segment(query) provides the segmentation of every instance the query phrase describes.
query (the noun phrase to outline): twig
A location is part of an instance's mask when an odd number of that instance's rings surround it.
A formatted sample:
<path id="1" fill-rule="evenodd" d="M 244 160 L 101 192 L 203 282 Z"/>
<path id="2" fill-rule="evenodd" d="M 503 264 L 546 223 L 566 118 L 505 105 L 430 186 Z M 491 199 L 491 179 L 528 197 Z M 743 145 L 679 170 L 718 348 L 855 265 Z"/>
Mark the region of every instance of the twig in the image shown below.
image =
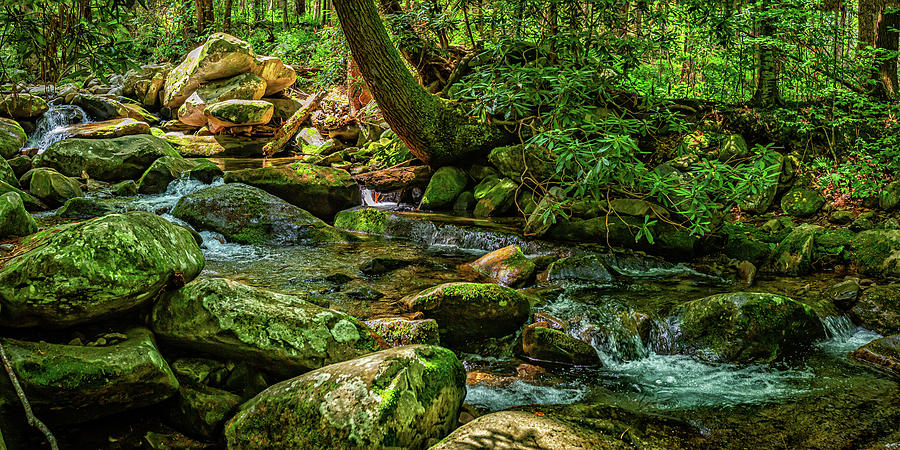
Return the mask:
<path id="1" fill-rule="evenodd" d="M 3 365 L 7 372 L 13 386 L 23 406 L 26 416 L 29 425 L 34 427 L 41 431 L 49 443 L 52 450 L 59 450 L 56 439 L 47 426 L 34 415 L 30 404 L 15 374 L 1 341 L 0 343 L 0 360 L 2 360 Z"/>

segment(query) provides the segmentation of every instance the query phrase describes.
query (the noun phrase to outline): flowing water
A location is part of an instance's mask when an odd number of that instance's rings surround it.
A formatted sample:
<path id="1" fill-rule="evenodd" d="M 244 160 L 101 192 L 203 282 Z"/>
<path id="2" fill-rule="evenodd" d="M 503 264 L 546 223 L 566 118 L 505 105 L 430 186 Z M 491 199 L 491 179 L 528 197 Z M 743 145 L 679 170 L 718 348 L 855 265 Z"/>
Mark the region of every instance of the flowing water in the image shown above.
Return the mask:
<path id="1" fill-rule="evenodd" d="M 60 105 L 50 107 L 50 109 L 42 115 L 36 126 L 35 130 L 27 141 L 26 148 L 38 148 L 39 153 L 44 151 L 52 144 L 70 137 L 67 127 L 75 124 L 90 123 L 91 121 L 86 112 L 80 107 L 73 105 Z"/>

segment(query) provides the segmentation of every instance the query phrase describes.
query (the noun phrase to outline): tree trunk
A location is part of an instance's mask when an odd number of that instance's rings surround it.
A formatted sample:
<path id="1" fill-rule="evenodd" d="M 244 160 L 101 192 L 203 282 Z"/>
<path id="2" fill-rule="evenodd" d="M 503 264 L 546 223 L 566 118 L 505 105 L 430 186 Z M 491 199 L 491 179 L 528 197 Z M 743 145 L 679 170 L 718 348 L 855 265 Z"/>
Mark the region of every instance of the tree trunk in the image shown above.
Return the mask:
<path id="1" fill-rule="evenodd" d="M 876 2 L 872 0 L 860 0 L 859 4 L 858 33 L 859 43 L 858 48 L 862 50 L 870 46 L 874 51 L 874 65 L 869 75 L 865 77 L 866 90 L 877 96 L 886 98 L 898 94 L 897 58 L 885 56 L 898 50 L 898 34 L 896 30 L 900 27 L 900 13 L 894 11 L 888 12 L 887 8 L 897 5 L 891 2 Z M 868 87 L 869 79 L 878 81 L 873 87 Z"/>
<path id="2" fill-rule="evenodd" d="M 299 130 L 301 126 L 319 106 L 321 102 L 327 95 L 328 91 L 321 91 L 308 98 L 303 106 L 291 116 L 277 132 L 271 141 L 264 146 L 262 150 L 263 154 L 266 158 L 270 157 L 279 152 L 293 137 Z"/>
<path id="3" fill-rule="evenodd" d="M 399 50 L 408 63 L 415 68 L 420 78 L 420 83 L 432 92 L 438 92 L 444 87 L 452 71 L 449 62 L 441 56 L 439 50 L 428 41 L 419 37 L 416 31 L 410 28 L 405 23 L 388 20 L 389 24 L 393 27 L 394 34 L 404 36 L 398 42 Z M 403 13 L 402 9 L 398 0 L 380 0 L 381 13 L 388 16 Z"/>
<path id="4" fill-rule="evenodd" d="M 295 0 L 295 9 L 297 16 L 297 25 L 299 26 L 301 22 L 301 18 L 305 15 L 305 11 L 306 1 L 304 0 Z"/>
<path id="5" fill-rule="evenodd" d="M 288 0 L 281 0 L 282 12 L 282 24 L 283 30 L 287 30 L 289 25 L 289 4 Z"/>
<path id="6" fill-rule="evenodd" d="M 226 0 L 225 3 L 224 18 L 223 16 L 224 26 L 224 32 L 231 32 L 231 14 L 233 6 L 233 0 Z"/>
<path id="7" fill-rule="evenodd" d="M 196 20 L 198 33 L 204 33 L 208 28 L 214 24 L 215 19 L 212 0 L 195 0 Z"/>
<path id="8" fill-rule="evenodd" d="M 754 106 L 764 109 L 769 109 L 781 105 L 782 103 L 778 86 L 779 70 L 779 52 L 776 46 L 763 44 L 758 46 L 757 51 L 757 74 L 755 92 L 751 101 Z M 772 37 L 775 33 L 775 27 L 772 18 L 766 17 L 760 23 L 760 35 L 763 37 Z"/>
<path id="9" fill-rule="evenodd" d="M 500 128 L 486 125 L 470 118 L 458 107 L 427 92 L 419 85 L 406 68 L 399 52 L 393 45 L 372 0 L 334 0 L 334 7 L 355 60 L 387 122 L 415 156 L 426 163 L 435 166 L 450 164 L 472 154 L 483 154 L 495 147 L 510 142 L 512 137 Z"/>

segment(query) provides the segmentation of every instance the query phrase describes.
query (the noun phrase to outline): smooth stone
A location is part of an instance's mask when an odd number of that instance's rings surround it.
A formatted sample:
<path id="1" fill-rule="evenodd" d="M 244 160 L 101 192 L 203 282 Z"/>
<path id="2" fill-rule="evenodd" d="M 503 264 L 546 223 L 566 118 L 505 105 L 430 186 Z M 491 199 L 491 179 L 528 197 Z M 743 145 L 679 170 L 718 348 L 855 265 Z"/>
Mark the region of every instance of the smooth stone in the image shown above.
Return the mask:
<path id="1" fill-rule="evenodd" d="M 474 272 L 494 283 L 509 287 L 519 287 L 527 283 L 534 274 L 536 265 L 524 255 L 519 246 L 511 245 L 489 253 L 468 265 Z"/>
<path id="2" fill-rule="evenodd" d="M 139 178 L 156 159 L 165 156 L 178 156 L 177 152 L 164 140 L 150 135 L 133 135 L 109 139 L 68 139 L 54 143 L 45 151 L 33 159 L 34 167 L 50 167 L 69 177 L 81 177 L 84 172 L 90 177 L 104 181 L 116 181 Z"/>
<path id="3" fill-rule="evenodd" d="M 0 196 L 0 239 L 7 239 L 11 237 L 24 236 L 31 234 L 37 231 L 37 223 L 31 214 L 27 212 L 20 196 L 13 192 L 8 192 Z"/>

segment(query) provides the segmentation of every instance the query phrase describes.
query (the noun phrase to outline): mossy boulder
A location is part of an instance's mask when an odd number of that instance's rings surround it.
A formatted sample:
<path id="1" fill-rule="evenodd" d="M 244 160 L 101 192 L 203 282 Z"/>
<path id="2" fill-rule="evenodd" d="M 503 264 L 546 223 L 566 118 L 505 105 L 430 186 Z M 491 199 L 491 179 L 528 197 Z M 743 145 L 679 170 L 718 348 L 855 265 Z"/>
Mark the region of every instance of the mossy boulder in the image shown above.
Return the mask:
<path id="1" fill-rule="evenodd" d="M 345 170 L 331 168 L 302 163 L 294 163 L 285 166 L 238 170 L 226 172 L 225 177 L 226 183 L 242 183 L 259 188 L 309 212 L 324 220 L 331 220 L 338 211 L 360 205 L 360 195 L 358 185 Z"/>
<path id="2" fill-rule="evenodd" d="M 182 173 L 190 179 L 199 181 L 208 185 L 218 178 L 224 177 L 224 171 L 216 164 L 206 159 L 201 158 L 192 160 L 195 165 Z"/>
<path id="3" fill-rule="evenodd" d="M 49 206 L 53 207 L 61 205 L 71 198 L 84 196 L 80 183 L 75 179 L 66 176 L 50 168 L 39 168 L 32 171 L 28 185 L 29 193 L 40 199 Z"/>
<path id="4" fill-rule="evenodd" d="M 148 169 L 143 174 L 138 181 L 138 192 L 144 194 L 157 194 L 165 192 L 169 184 L 180 177 L 182 173 L 193 169 L 196 165 L 196 163 L 189 161 L 179 155 L 177 156 L 163 156 L 154 161 Z"/>
<path id="5" fill-rule="evenodd" d="M 36 325 L 60 327 L 90 322 L 132 310 L 157 298 L 161 293 L 196 277 L 203 268 L 205 261 L 199 247 L 189 231 L 154 214 L 145 212 L 132 212 L 124 214 L 115 214 L 92 220 L 45 230 L 23 241 L 17 257 L 6 262 L 0 270 L 0 326 L 25 327 Z"/>
<path id="6" fill-rule="evenodd" d="M 873 366 L 897 378 L 900 378 L 900 335 L 896 334 L 877 339 L 859 348 L 851 354 L 851 358 Z"/>
<path id="7" fill-rule="evenodd" d="M 725 135 L 720 142 L 720 148 L 718 158 L 720 161 L 727 162 L 747 157 L 750 153 L 749 149 L 746 142 L 742 136 L 737 134 Z"/>
<path id="8" fill-rule="evenodd" d="M 103 216 L 111 214 L 126 212 L 125 205 L 110 199 L 101 199 L 92 197 L 88 198 L 84 197 L 75 197 L 66 201 L 64 205 L 57 210 L 56 215 L 60 217 L 80 219 L 86 219 Z"/>
<path id="9" fill-rule="evenodd" d="M 204 114 L 211 125 L 222 127 L 228 127 L 266 124 L 271 120 L 274 113 L 274 107 L 271 103 L 260 100 L 227 100 L 211 104 L 204 109 Z"/>
<path id="10" fill-rule="evenodd" d="M 124 103 L 112 98 L 101 96 L 86 94 L 79 94 L 73 98 L 71 103 L 82 108 L 93 119 L 99 121 L 106 121 L 119 118 L 130 118 L 140 122 L 153 123 L 159 122 L 157 118 L 138 105 L 129 103 Z"/>
<path id="11" fill-rule="evenodd" d="M 207 439 L 216 440 L 221 432 L 225 421 L 231 418 L 242 402 L 241 397 L 230 392 L 179 378 L 180 388 L 168 412 L 168 420 L 178 428 L 192 435 L 200 436 Z"/>
<path id="12" fill-rule="evenodd" d="M 235 156 L 239 157 L 250 156 L 259 156 L 266 141 L 259 139 L 251 139 L 242 137 L 225 135 L 205 136 L 199 136 L 191 134 L 166 133 L 162 138 L 180 154 L 185 157 L 216 157 Z"/>
<path id="13" fill-rule="evenodd" d="M 173 110 L 179 108 L 190 95 L 203 83 L 207 81 L 221 79 L 252 71 L 257 66 L 256 57 L 249 43 L 224 33 L 213 33 L 204 44 L 191 51 L 182 62 L 170 72 L 166 80 L 162 96 L 162 105 Z"/>
<path id="14" fill-rule="evenodd" d="M 4 182 L 13 186 L 19 186 L 18 177 L 13 169 L 6 160 L 0 157 L 0 181 Z"/>
<path id="15" fill-rule="evenodd" d="M 172 345 L 247 362 L 283 376 L 294 376 L 300 373 L 357 357 L 379 349 L 372 331 L 358 320 L 346 314 L 318 306 L 299 297 L 270 291 L 219 278 L 201 278 L 165 296 L 155 305 L 151 317 L 152 328 L 160 339 Z"/>
<path id="16" fill-rule="evenodd" d="M 503 176 L 520 183 L 524 177 L 541 182 L 557 179 L 556 162 L 557 156 L 547 148 L 535 146 L 513 145 L 493 149 L 489 154 L 488 159 L 491 164 L 495 166 Z"/>
<path id="17" fill-rule="evenodd" d="M 895 334 L 900 333 L 900 284 L 891 284 L 872 287 L 864 291 L 851 311 L 851 316 L 857 324 L 865 328 L 876 331 L 883 335 Z"/>
<path id="18" fill-rule="evenodd" d="M 6 239 L 17 236 L 25 236 L 33 233 L 37 231 L 37 225 L 35 220 L 29 212 L 27 212 L 20 196 L 12 191 L 7 193 L 0 195 L 0 239 Z"/>
<path id="19" fill-rule="evenodd" d="M 820 193 L 814 190 L 803 188 L 795 188 L 784 194 L 781 200 L 781 208 L 786 214 L 797 217 L 808 217 L 817 213 L 825 205 L 825 200 Z"/>
<path id="20" fill-rule="evenodd" d="M 52 423 L 78 423 L 160 403 L 177 392 L 179 385 L 171 370 L 156 347 L 153 336 L 146 328 L 135 328 L 126 332 L 122 341 L 102 346 L 63 345 L 42 342 L 29 342 L 11 339 L 1 339 L 14 371 L 37 415 L 42 419 Z"/>
<path id="21" fill-rule="evenodd" d="M 843 264 L 849 261 L 851 257 L 850 251 L 855 235 L 846 229 L 829 230 L 817 225 L 803 224 L 794 228 L 776 247 L 774 255 L 774 265 L 777 272 L 787 275 L 794 276 L 804 275 L 819 267 L 831 267 L 837 264 Z"/>
<path id="22" fill-rule="evenodd" d="M 870 230 L 859 233 L 853 241 L 853 254 L 856 258 L 858 270 L 865 275 L 882 278 L 900 278 L 900 238 L 900 230 Z"/>
<path id="23" fill-rule="evenodd" d="M 18 195 L 23 202 L 27 211 L 39 211 L 47 209 L 47 205 L 30 194 L 5 182 L 0 181 L 0 195 L 12 192 Z"/>
<path id="24" fill-rule="evenodd" d="M 529 281 L 534 274 L 536 265 L 525 256 L 518 245 L 511 245 L 489 253 L 468 265 L 474 272 L 492 282 L 509 287 L 520 287 Z"/>
<path id="25" fill-rule="evenodd" d="M 204 113 L 205 109 L 212 104 L 228 100 L 258 100 L 262 98 L 266 90 L 266 81 L 258 76 L 250 73 L 244 73 L 228 79 L 210 82 L 198 88 L 184 103 L 178 110 L 178 119 L 185 124 L 200 127 L 205 126 L 208 120 Z"/>
<path id="26" fill-rule="evenodd" d="M 525 449 L 523 448 L 546 449 L 579 448 L 583 449 L 598 448 L 624 448 L 633 444 L 630 439 L 626 442 L 616 438 L 620 435 L 624 436 L 629 427 L 617 433 L 600 432 L 584 426 L 580 418 L 559 419 L 548 415 L 542 410 L 539 415 L 532 411 L 510 410 L 491 413 L 479 417 L 458 428 L 430 450 L 464 450 L 482 448 Z M 528 442 L 527 447 L 522 444 Z"/>
<path id="27" fill-rule="evenodd" d="M 9 166 L 15 175 L 16 178 L 20 177 L 29 170 L 32 169 L 32 162 L 30 157 L 25 155 L 19 155 L 5 161 Z M 0 181 L 7 181 L 1 179 Z"/>
<path id="28" fill-rule="evenodd" d="M 900 181 L 894 181 L 884 187 L 879 197 L 879 207 L 887 212 L 897 208 L 900 203 Z"/>
<path id="29" fill-rule="evenodd" d="M 810 347 L 816 339 L 825 337 L 824 328 L 816 313 L 808 306 L 789 298 L 774 294 L 738 292 L 719 294 L 688 302 L 673 310 L 672 315 L 679 325 L 680 333 L 675 340 L 679 351 L 692 354 L 702 359 L 732 363 L 765 363 L 798 353 Z"/>
<path id="30" fill-rule="evenodd" d="M 565 257 L 551 263 L 547 270 L 547 281 L 575 281 L 595 283 L 608 284 L 613 281 L 613 277 L 603 260 L 599 255 L 584 255 L 578 256 Z"/>
<path id="31" fill-rule="evenodd" d="M 119 118 L 104 121 L 73 125 L 66 128 L 65 132 L 72 138 L 97 139 L 113 138 L 130 135 L 143 134 L 150 134 L 150 126 L 145 122 L 135 120 L 131 118 Z"/>
<path id="32" fill-rule="evenodd" d="M 0 118 L 0 157 L 7 159 L 11 158 L 16 155 L 25 144 L 27 136 L 24 130 L 16 121 L 4 118 Z"/>
<path id="33" fill-rule="evenodd" d="M 178 153 L 162 139 L 149 135 L 133 135 L 110 139 L 67 139 L 52 144 L 46 151 L 34 158 L 34 166 L 52 168 L 69 177 L 81 177 L 84 172 L 92 178 L 104 181 L 116 181 L 139 178 L 156 159 L 165 156 L 177 157 Z"/>
<path id="34" fill-rule="evenodd" d="M 426 209 L 441 209 L 450 206 L 459 194 L 464 191 L 468 181 L 468 177 L 465 171 L 457 167 L 449 166 L 445 166 L 438 169 L 431 178 L 423 195 L 420 207 Z"/>
<path id="35" fill-rule="evenodd" d="M 513 206 L 518 188 L 518 185 L 510 179 L 504 178 L 499 180 L 489 189 L 484 193 L 483 197 L 478 200 L 475 206 L 473 215 L 477 218 L 482 218 L 500 216 L 507 212 Z M 476 198 L 478 197 L 476 191 Z"/>
<path id="36" fill-rule="evenodd" d="M 409 310 L 423 312 L 426 318 L 434 318 L 440 326 L 441 341 L 450 345 L 460 345 L 468 342 L 505 336 L 516 331 L 527 320 L 530 310 L 529 300 L 515 290 L 494 284 L 468 283 L 462 282 L 444 284 L 430 288 L 403 300 Z"/>
<path id="37" fill-rule="evenodd" d="M 297 74 L 295 70 L 285 64 L 280 58 L 269 56 L 264 56 L 256 58 L 256 66 L 253 73 L 266 81 L 265 95 L 267 96 L 275 94 L 284 90 L 294 84 L 297 78 Z"/>
<path id="38" fill-rule="evenodd" d="M 124 95 L 141 103 L 144 107 L 153 108 L 159 106 L 159 94 L 165 84 L 165 80 L 172 68 L 171 64 L 161 64 L 159 65 L 144 65 L 137 69 L 131 69 L 125 75 L 124 81 L 122 89 Z"/>
<path id="39" fill-rule="evenodd" d="M 48 110 L 49 106 L 43 98 L 30 94 L 24 93 L 20 93 L 15 95 L 8 95 L 0 99 L 0 115 L 10 118 L 20 120 L 33 120 Z"/>
<path id="40" fill-rule="evenodd" d="M 197 229 L 214 231 L 223 234 L 229 241 L 247 244 L 269 243 L 286 244 L 293 244 L 305 242 L 327 242 L 345 240 L 344 235 L 308 212 L 289 203 L 261 189 L 238 183 L 229 183 L 224 185 L 200 190 L 183 197 L 178 202 L 172 212 L 174 216 L 189 223 Z"/>
<path id="41" fill-rule="evenodd" d="M 438 323 L 433 319 L 407 319 L 406 318 L 388 318 L 368 320 L 364 323 L 370 327 L 392 347 L 417 344 L 438 345 L 439 341 Z"/>
<path id="42" fill-rule="evenodd" d="M 601 362 L 594 348 L 589 344 L 566 334 L 565 332 L 550 328 L 547 323 L 539 322 L 526 326 L 522 333 L 522 351 L 525 356 L 534 360 L 559 364 L 578 366 L 600 366 Z"/>
<path id="43" fill-rule="evenodd" d="M 423 449 L 445 436 L 455 427 L 459 409 L 465 396 L 465 370 L 453 352 L 440 347 L 416 345 L 386 350 L 346 362 L 328 366 L 272 386 L 242 406 L 241 411 L 226 425 L 225 434 L 229 448 L 400 448 Z"/>

